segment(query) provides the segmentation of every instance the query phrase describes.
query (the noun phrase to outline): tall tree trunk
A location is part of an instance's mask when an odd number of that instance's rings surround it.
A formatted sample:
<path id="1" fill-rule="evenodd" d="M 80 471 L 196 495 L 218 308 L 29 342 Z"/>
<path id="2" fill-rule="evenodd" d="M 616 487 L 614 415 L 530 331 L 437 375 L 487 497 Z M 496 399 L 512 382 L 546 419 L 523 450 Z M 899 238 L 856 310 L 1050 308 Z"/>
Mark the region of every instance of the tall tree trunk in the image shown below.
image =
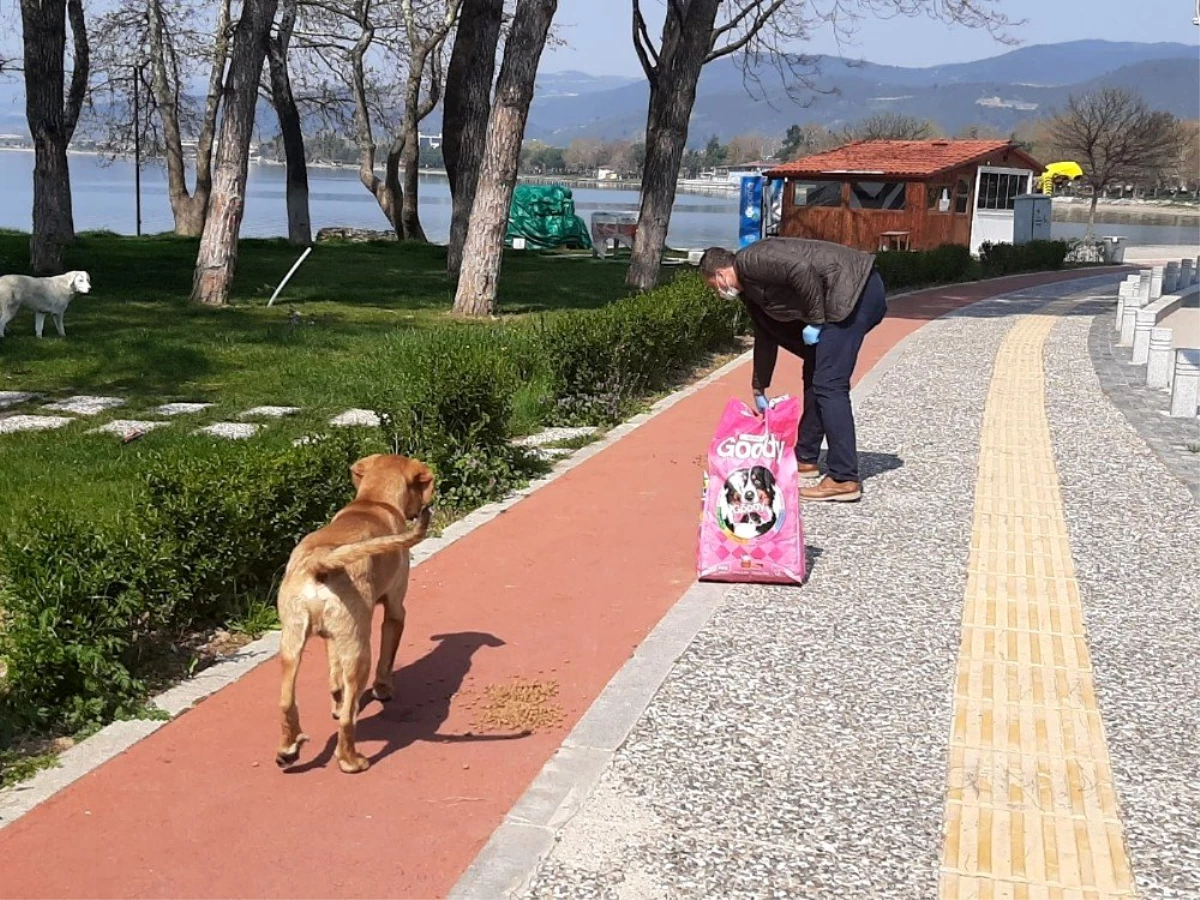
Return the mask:
<path id="1" fill-rule="evenodd" d="M 404 168 L 403 195 L 400 216 L 402 238 L 409 241 L 428 242 L 420 221 L 419 210 L 419 171 L 420 149 L 419 137 L 422 76 L 427 54 L 416 54 L 411 62 L 405 93 L 405 116 L 398 139 L 400 154 L 397 161 Z"/>
<path id="2" fill-rule="evenodd" d="M 458 276 L 486 137 L 491 104 L 491 92 L 505 0 L 465 0 L 447 72 L 443 105 L 442 150 L 452 198 L 452 217 L 448 248 L 447 271 L 452 276 Z"/>
<path id="3" fill-rule="evenodd" d="M 245 0 L 239 22 L 234 35 L 231 59 L 225 84 L 224 111 L 217 151 L 217 160 L 213 189 L 199 250 L 194 278 L 192 299 L 203 304 L 220 306 L 227 302 L 236 265 L 238 236 L 244 212 L 245 191 L 256 104 L 267 44 L 278 0 Z"/>
<path id="4" fill-rule="evenodd" d="M 385 162 L 384 178 L 380 184 L 380 188 L 385 196 L 387 205 L 385 210 L 398 238 L 403 240 L 405 236 L 403 217 L 404 193 L 400 172 L 404 146 L 403 135 L 398 133 L 389 147 Z"/>
<path id="5" fill-rule="evenodd" d="M 380 180 L 375 171 L 377 148 L 373 134 L 370 108 L 367 97 L 365 56 L 374 40 L 374 29 L 364 7 L 363 16 L 359 22 L 361 33 L 350 55 L 351 85 L 354 106 L 355 136 L 359 151 L 359 180 L 373 196 L 390 225 L 400 238 L 404 235 L 399 216 L 401 203 L 399 179 L 395 174 L 398 166 L 399 150 L 394 146 L 390 149 L 385 167 L 385 178 Z"/>
<path id="6" fill-rule="evenodd" d="M 289 242 L 298 246 L 311 245 L 312 234 L 305 146 L 300 117 L 291 84 L 287 58 L 291 36 L 295 26 L 297 0 L 284 0 L 277 36 L 269 42 L 268 59 L 272 99 L 278 118 L 284 149 L 286 168 L 286 199 L 288 222 Z"/>
<path id="7" fill-rule="evenodd" d="M 180 124 L 178 96 L 179 88 L 174 79 L 179 70 L 175 57 L 175 49 L 167 34 L 168 29 L 161 0 L 149 0 L 147 11 L 149 38 L 150 86 L 157 108 L 164 146 L 167 175 L 168 197 L 175 223 L 176 235 L 197 236 L 202 228 L 202 217 L 196 222 L 191 214 L 191 197 L 187 186 L 185 161 Z M 140 71 L 135 76 L 141 78 Z"/>
<path id="8" fill-rule="evenodd" d="M 27 120 L 35 149 L 30 257 L 32 270 L 40 274 L 55 274 L 62 271 L 65 248 L 74 238 L 73 211 L 67 150 L 75 129 L 86 93 L 89 68 L 89 49 L 81 0 L 21 0 Z M 74 63 L 69 93 L 64 100 L 66 32 L 69 17 L 72 32 Z"/>
<path id="9" fill-rule="evenodd" d="M 721 0 L 693 0 L 682 9 L 683 19 L 669 11 L 663 27 L 662 45 L 656 70 L 651 79 L 646 136 L 646 154 L 643 169 L 641 202 L 627 285 L 638 291 L 647 291 L 656 286 L 676 192 L 679 171 L 688 136 L 688 127 L 700 75 L 712 46 L 714 25 Z"/>
<path id="10" fill-rule="evenodd" d="M 180 85 L 178 81 L 180 67 L 161 0 L 149 0 L 147 12 L 149 22 L 151 87 L 158 110 L 165 148 L 169 199 L 177 235 L 193 237 L 202 234 L 212 185 L 211 166 L 213 144 L 229 47 L 230 0 L 222 0 L 218 5 L 206 99 L 197 141 L 195 190 L 190 192 L 187 186 L 187 163 L 183 147 L 179 108 Z"/>
<path id="11" fill-rule="evenodd" d="M 200 235 L 203 231 L 213 187 L 212 164 L 218 117 L 223 99 L 226 66 L 229 59 L 230 45 L 231 0 L 220 0 L 217 25 L 214 31 L 214 41 L 205 108 L 197 141 L 195 168 L 195 186 L 185 214 L 187 233 L 191 235 Z M 180 220 L 177 213 L 177 229 L 179 233 Z"/>
<path id="12" fill-rule="evenodd" d="M 1089 207 L 1087 226 L 1084 241 L 1088 244 L 1092 243 L 1094 239 L 1096 213 L 1099 199 L 1100 187 L 1095 187 L 1093 191 Z"/>
<path id="13" fill-rule="evenodd" d="M 488 126 L 486 144 L 464 248 L 464 257 L 454 305 L 455 314 L 471 316 L 491 315 L 494 306 L 511 199 L 516 180 L 521 146 L 539 62 L 558 0 L 518 0 L 506 46 Z"/>
<path id="14" fill-rule="evenodd" d="M 404 172 L 403 195 L 401 218 L 404 240 L 425 243 L 428 239 L 420 221 L 419 208 L 420 148 L 418 124 L 410 127 L 406 123 L 401 158 Z"/>

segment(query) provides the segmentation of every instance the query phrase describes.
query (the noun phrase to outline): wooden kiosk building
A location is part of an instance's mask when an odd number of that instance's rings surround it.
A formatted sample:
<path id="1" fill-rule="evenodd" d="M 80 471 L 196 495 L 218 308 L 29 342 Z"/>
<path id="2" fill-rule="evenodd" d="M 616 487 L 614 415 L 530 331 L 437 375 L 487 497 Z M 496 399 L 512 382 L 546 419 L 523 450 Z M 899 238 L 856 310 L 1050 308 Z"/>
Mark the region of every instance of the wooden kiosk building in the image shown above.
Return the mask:
<path id="1" fill-rule="evenodd" d="M 1006 140 L 948 140 L 902 141 L 880 140 L 856 142 L 772 168 L 765 175 L 784 182 L 779 222 L 779 235 L 827 240 L 864 250 L 897 249 L 928 250 L 944 244 L 967 245 L 975 254 L 984 241 L 1012 242 L 1014 198 L 1035 189 L 1042 166 L 1016 145 Z"/>

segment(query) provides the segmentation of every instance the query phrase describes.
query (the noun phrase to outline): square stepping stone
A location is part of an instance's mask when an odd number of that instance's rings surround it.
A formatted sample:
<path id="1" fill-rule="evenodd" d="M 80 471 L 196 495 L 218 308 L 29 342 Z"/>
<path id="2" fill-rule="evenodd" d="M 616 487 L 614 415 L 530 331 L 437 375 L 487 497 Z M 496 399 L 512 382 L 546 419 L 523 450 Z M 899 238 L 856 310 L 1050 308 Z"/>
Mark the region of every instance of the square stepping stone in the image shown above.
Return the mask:
<path id="1" fill-rule="evenodd" d="M 0 434 L 28 431 L 50 430 L 63 427 L 75 420 L 68 417 L 45 416 L 39 415 L 15 415 L 0 420 Z"/>
<path id="2" fill-rule="evenodd" d="M 124 438 L 134 434 L 146 433 L 160 427 L 166 426 L 171 423 L 163 421 L 131 420 L 114 420 L 94 429 L 90 429 L 89 433 L 102 433 L 113 434 Z"/>
<path id="3" fill-rule="evenodd" d="M 77 415 L 92 416 L 120 406 L 126 402 L 123 398 L 115 397 L 84 395 L 77 395 L 50 404 L 46 404 L 43 408 L 48 410 L 71 413 Z"/>
<path id="4" fill-rule="evenodd" d="M 243 423 L 220 422 L 198 429 L 196 433 L 209 435 L 231 440 L 237 440 L 250 438 L 262 427 L 257 424 Z"/>
<path id="5" fill-rule="evenodd" d="M 35 398 L 37 395 L 33 393 L 18 391 L 0 391 L 0 409 L 8 408 L 28 401 Z"/>
<path id="6" fill-rule="evenodd" d="M 595 434 L 599 429 L 593 426 L 585 426 L 581 427 L 559 427 L 546 429 L 536 434 L 520 438 L 513 442 L 516 446 L 533 447 L 541 447 L 551 443 L 572 440 Z"/>
<path id="7" fill-rule="evenodd" d="M 195 414 L 213 406 L 213 403 L 196 402 L 175 402 L 162 405 L 152 411 L 158 415 L 172 416 Z"/>
<path id="8" fill-rule="evenodd" d="M 329 421 L 331 425 L 339 427 L 350 427 L 359 426 L 376 427 L 381 424 L 380 418 L 374 411 L 363 409 L 350 409 L 336 416 Z"/>
<path id="9" fill-rule="evenodd" d="M 259 406 L 244 411 L 238 415 L 238 418 L 244 419 L 249 418 L 280 418 L 294 414 L 300 411 L 300 408 L 287 406 Z"/>
<path id="10" fill-rule="evenodd" d="M 559 460 L 573 455 L 575 451 L 567 448 L 550 448 L 535 446 L 530 448 L 530 453 L 535 457 L 548 462 L 555 462 Z"/>

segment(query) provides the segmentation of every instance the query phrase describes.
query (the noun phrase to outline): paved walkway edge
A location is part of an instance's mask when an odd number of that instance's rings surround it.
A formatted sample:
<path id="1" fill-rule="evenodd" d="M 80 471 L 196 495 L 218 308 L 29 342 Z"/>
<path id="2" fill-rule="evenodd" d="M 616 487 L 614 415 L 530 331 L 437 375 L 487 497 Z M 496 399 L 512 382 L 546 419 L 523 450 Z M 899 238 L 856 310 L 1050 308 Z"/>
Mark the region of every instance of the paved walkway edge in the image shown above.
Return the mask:
<path id="1" fill-rule="evenodd" d="M 149 702 L 167 715 L 161 719 L 144 719 L 114 722 L 59 755 L 57 764 L 0 793 L 0 831 L 85 775 L 124 752 L 200 702 L 233 683 L 277 654 L 280 634 L 274 630 L 190 679 L 153 697 Z M 612 429 L 603 438 L 584 447 L 557 463 L 546 475 L 499 501 L 484 505 L 448 527 L 438 538 L 427 540 L 412 551 L 414 568 L 459 540 L 501 516 L 530 495 L 552 483 L 672 407 L 750 361 L 752 353 L 748 350 L 700 379 L 655 402 L 647 410 Z"/>
<path id="2" fill-rule="evenodd" d="M 731 585 L 696 583 L 681 597 L 616 674 L 502 822 L 477 857 L 448 895 L 451 900 L 497 900 L 518 895 L 527 885 L 552 847 L 559 829 L 583 806 L 613 757 L 652 700 L 677 661 L 723 601 Z"/>

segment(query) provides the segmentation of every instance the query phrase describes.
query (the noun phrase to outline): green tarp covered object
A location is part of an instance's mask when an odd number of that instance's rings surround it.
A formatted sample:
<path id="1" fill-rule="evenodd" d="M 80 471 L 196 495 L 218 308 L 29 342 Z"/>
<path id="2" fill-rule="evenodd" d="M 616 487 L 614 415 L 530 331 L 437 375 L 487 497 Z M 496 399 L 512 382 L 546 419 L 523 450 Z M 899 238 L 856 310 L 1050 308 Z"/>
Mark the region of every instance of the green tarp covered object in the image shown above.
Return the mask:
<path id="1" fill-rule="evenodd" d="M 524 238 L 528 249 L 592 249 L 592 243 L 587 225 L 575 213 L 575 207 L 571 190 L 558 185 L 547 186 L 522 184 L 515 188 L 512 200 L 505 239 L 506 246 L 511 247 L 515 237 Z"/>

